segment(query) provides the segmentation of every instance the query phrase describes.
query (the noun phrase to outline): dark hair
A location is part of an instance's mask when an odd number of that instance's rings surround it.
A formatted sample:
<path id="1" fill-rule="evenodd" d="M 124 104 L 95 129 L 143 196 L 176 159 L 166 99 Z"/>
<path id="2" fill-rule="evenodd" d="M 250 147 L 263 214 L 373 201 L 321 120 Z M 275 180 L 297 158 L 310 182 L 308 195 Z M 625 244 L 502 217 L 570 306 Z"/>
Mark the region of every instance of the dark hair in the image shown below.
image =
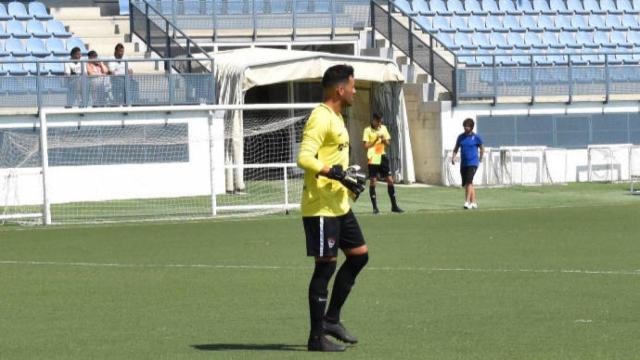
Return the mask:
<path id="1" fill-rule="evenodd" d="M 372 115 L 373 120 L 374 119 L 381 120 L 383 117 L 382 113 L 378 112 L 374 112 Z"/>
<path id="2" fill-rule="evenodd" d="M 348 81 L 349 78 L 354 76 L 354 69 L 352 66 L 344 64 L 332 66 L 326 70 L 323 76 L 322 81 L 322 87 L 325 89 L 329 88 L 341 83 Z"/>
<path id="3" fill-rule="evenodd" d="M 89 58 L 96 57 L 98 57 L 98 55 L 96 51 L 92 50 L 90 51 L 89 51 L 87 55 L 88 55 Z"/>
<path id="4" fill-rule="evenodd" d="M 467 126 L 473 128 L 474 128 L 475 123 L 473 119 L 469 118 L 468 118 L 463 121 L 463 127 Z"/>
<path id="5" fill-rule="evenodd" d="M 122 43 L 118 43 L 118 45 L 117 43 L 114 50 L 124 49 L 124 45 Z"/>
<path id="6" fill-rule="evenodd" d="M 81 51 L 82 50 L 78 47 L 74 47 L 70 52 L 71 57 L 72 56 L 77 53 L 80 53 Z"/>

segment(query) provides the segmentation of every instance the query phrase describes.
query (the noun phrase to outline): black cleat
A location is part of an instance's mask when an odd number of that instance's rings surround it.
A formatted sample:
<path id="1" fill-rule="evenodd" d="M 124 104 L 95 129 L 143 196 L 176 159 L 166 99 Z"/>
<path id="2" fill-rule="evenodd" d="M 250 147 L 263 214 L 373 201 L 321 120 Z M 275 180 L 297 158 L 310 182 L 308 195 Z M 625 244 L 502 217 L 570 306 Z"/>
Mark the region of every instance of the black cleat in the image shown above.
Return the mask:
<path id="1" fill-rule="evenodd" d="M 405 211 L 400 208 L 396 206 L 397 207 L 392 207 L 391 211 L 395 213 L 405 213 L 403 212 Z"/>
<path id="2" fill-rule="evenodd" d="M 308 351 L 331 352 L 340 352 L 345 351 L 346 347 L 343 345 L 334 343 L 325 337 L 326 336 L 320 335 L 322 336 L 310 336 L 308 342 Z"/>
<path id="3" fill-rule="evenodd" d="M 324 330 L 326 334 L 332 336 L 341 341 L 347 343 L 351 344 L 355 344 L 359 341 L 355 336 L 351 335 L 341 323 L 334 323 L 324 320 Z"/>
<path id="4" fill-rule="evenodd" d="M 378 208 L 374 208 L 373 211 L 373 215 L 377 215 L 379 214 L 379 210 Z"/>

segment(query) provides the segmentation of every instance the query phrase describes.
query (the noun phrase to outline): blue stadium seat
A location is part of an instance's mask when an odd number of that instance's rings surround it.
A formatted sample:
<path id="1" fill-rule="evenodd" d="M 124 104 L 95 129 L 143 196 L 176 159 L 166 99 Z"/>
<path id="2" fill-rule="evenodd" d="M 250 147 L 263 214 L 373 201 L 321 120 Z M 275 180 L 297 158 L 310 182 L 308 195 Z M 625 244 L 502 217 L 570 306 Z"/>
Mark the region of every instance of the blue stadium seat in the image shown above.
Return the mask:
<path id="1" fill-rule="evenodd" d="M 481 0 L 481 2 L 483 10 L 487 11 L 492 15 L 505 15 L 506 13 L 507 12 L 501 10 L 496 2 L 496 0 Z"/>
<path id="2" fill-rule="evenodd" d="M 474 30 L 477 32 L 490 32 L 490 29 L 487 28 L 485 21 L 485 17 L 483 16 L 470 16 L 468 22 L 468 26 L 469 28 Z"/>
<path id="3" fill-rule="evenodd" d="M 513 32 L 525 32 L 526 30 L 525 28 L 520 25 L 520 17 L 519 17 L 512 15 L 505 15 L 503 18 L 503 27 Z"/>
<path id="4" fill-rule="evenodd" d="M 492 42 L 487 34 L 488 33 L 476 33 L 472 38 L 473 43 L 478 47 L 483 50 L 492 50 L 496 49 L 496 45 L 492 43 Z"/>
<path id="5" fill-rule="evenodd" d="M 30 55 L 30 52 L 27 51 L 23 43 L 19 39 L 15 38 L 11 38 L 6 40 L 5 44 L 5 48 L 7 52 L 12 53 L 10 54 L 14 57 L 22 57 Z"/>
<path id="6" fill-rule="evenodd" d="M 580 15 L 576 15 L 572 17 L 571 18 L 571 25 L 576 28 L 580 31 L 593 31 L 595 27 L 589 26 L 586 17 Z"/>
<path id="7" fill-rule="evenodd" d="M 449 16 L 453 15 L 453 12 L 449 11 L 446 4 L 444 0 L 431 0 L 429 4 L 430 9 L 438 15 L 442 15 Z"/>
<path id="8" fill-rule="evenodd" d="M 25 29 L 21 22 L 17 20 L 9 20 L 7 23 L 7 33 L 10 33 L 12 37 L 17 38 L 27 38 L 31 37 L 31 35 L 25 31 Z"/>
<path id="9" fill-rule="evenodd" d="M 622 60 L 624 64 L 631 65 L 635 65 L 640 63 L 640 54 L 636 53 L 630 54 L 632 53 L 627 53 L 625 54 L 618 54 L 616 55 L 616 59 Z"/>
<path id="10" fill-rule="evenodd" d="M 52 38 L 47 40 L 46 45 L 46 49 L 55 56 L 67 56 L 71 53 L 66 49 L 65 43 L 64 45 L 64 41 L 58 38 Z"/>
<path id="11" fill-rule="evenodd" d="M 436 30 L 432 25 L 432 21 L 434 17 L 422 15 L 418 15 L 418 16 L 412 18 L 419 27 L 424 31 L 431 33 L 437 32 L 437 28 Z"/>
<path id="12" fill-rule="evenodd" d="M 33 18 L 32 16 L 28 14 L 26 9 L 25 7 L 21 2 L 13 1 L 8 4 L 8 14 L 13 16 L 16 20 L 29 20 Z"/>
<path id="13" fill-rule="evenodd" d="M 634 9 L 630 0 L 618 0 L 616 1 L 617 5 L 617 9 L 624 12 L 626 14 L 638 14 L 640 13 L 640 9 Z"/>
<path id="14" fill-rule="evenodd" d="M 513 45 L 508 43 L 505 34 L 496 32 L 492 32 L 489 36 L 490 38 L 491 44 L 495 45 L 498 49 L 505 50 L 510 50 L 514 48 L 514 46 Z"/>
<path id="15" fill-rule="evenodd" d="M 572 13 L 580 15 L 585 15 L 589 14 L 589 11 L 586 11 L 584 8 L 581 0 L 567 0 L 567 10 Z"/>
<path id="16" fill-rule="evenodd" d="M 412 5 L 413 10 L 420 15 L 433 16 L 435 15 L 435 12 L 430 10 L 430 9 L 426 0 L 413 0 Z"/>
<path id="17" fill-rule="evenodd" d="M 60 21 L 54 20 L 50 20 L 47 24 L 47 28 L 48 32 L 52 33 L 55 37 L 63 38 L 67 38 L 72 36 L 72 33 L 66 30 L 64 26 Z"/>
<path id="18" fill-rule="evenodd" d="M 11 76 L 23 76 L 28 74 L 28 72 L 23 68 L 23 64 L 18 62 L 17 58 L 11 58 L 11 57 L 6 60 L 9 61 L 2 64 L 3 70 L 4 72 L 9 74 Z"/>
<path id="19" fill-rule="evenodd" d="M 71 38 L 67 40 L 66 46 L 68 51 L 70 51 L 75 47 L 81 48 L 80 49 L 82 54 L 85 55 L 89 52 L 88 51 L 83 41 L 79 38 L 75 37 L 71 37 Z"/>
<path id="20" fill-rule="evenodd" d="M 423 24 L 429 27 L 424 27 L 426 31 L 431 33 L 446 32 L 453 32 L 449 21 L 449 17 L 438 17 L 440 16 L 434 17 L 422 16 L 419 18 L 425 19 Z M 431 21 L 431 24 L 429 25 L 428 21 Z"/>
<path id="21" fill-rule="evenodd" d="M 537 21 L 533 16 L 529 15 L 523 15 L 521 18 L 521 27 L 525 29 L 529 32 L 542 32 L 543 28 L 539 27 Z"/>
<path id="22" fill-rule="evenodd" d="M 504 28 L 502 21 L 502 17 L 494 15 L 490 15 L 486 17 L 486 27 L 492 31 L 497 32 L 508 32 L 508 29 Z"/>
<path id="23" fill-rule="evenodd" d="M 533 32 L 526 32 L 524 38 L 524 43 L 537 50 L 544 50 L 548 49 L 548 45 L 544 43 L 543 42 L 539 33 Z"/>
<path id="24" fill-rule="evenodd" d="M 612 31 L 610 37 L 610 43 L 615 45 L 618 47 L 627 47 L 631 49 L 632 45 L 627 43 L 627 35 L 626 31 Z"/>
<path id="25" fill-rule="evenodd" d="M 35 38 L 31 38 L 27 40 L 26 46 L 26 50 L 31 53 L 32 56 L 39 57 L 43 57 L 47 56 L 51 54 L 51 52 L 46 49 L 45 43 L 41 39 Z"/>
<path id="26" fill-rule="evenodd" d="M 550 0 L 549 7 L 552 11 L 554 11 L 559 14 L 568 15 L 572 15 L 573 13 L 574 12 L 568 10 L 563 0 Z"/>
<path id="27" fill-rule="evenodd" d="M 589 13 L 600 14 L 604 14 L 608 12 L 603 10 L 602 11 L 600 4 L 597 0 L 584 0 L 584 4 L 583 2 L 585 12 Z"/>
<path id="28" fill-rule="evenodd" d="M 492 52 L 487 51 L 489 50 L 480 49 L 476 51 L 476 62 L 482 65 L 492 65 L 493 63 L 493 57 L 491 56 Z"/>
<path id="29" fill-rule="evenodd" d="M 31 75 L 37 75 L 38 73 L 38 65 L 34 62 L 33 61 L 37 61 L 38 59 L 32 56 L 28 56 L 24 58 L 21 60 L 26 62 L 24 62 L 23 63 L 23 69 L 29 73 Z M 27 62 L 28 61 L 32 61 L 33 62 Z"/>
<path id="30" fill-rule="evenodd" d="M 516 9 L 521 12 L 527 15 L 537 15 L 541 12 L 540 11 L 535 9 L 531 1 L 532 0 L 517 0 L 516 3 Z"/>
<path id="31" fill-rule="evenodd" d="M 475 50 L 479 47 L 473 43 L 468 33 L 460 32 L 456 32 L 454 36 L 454 41 L 456 45 L 461 47 L 464 50 Z"/>
<path id="32" fill-rule="evenodd" d="M 615 1 L 616 0 L 599 0 L 600 7 L 601 11 L 601 13 L 618 14 L 619 15 L 623 13 L 623 11 L 617 8 Z M 595 2 L 598 0 L 585 0 L 585 8 L 587 8 L 587 1 L 591 2 Z M 591 11 L 594 13 L 598 13 L 599 12 Z M 594 5 L 589 5 L 590 7 Z M 620 0 L 617 1 L 620 2 Z"/>
<path id="33" fill-rule="evenodd" d="M 634 30 L 627 32 L 627 42 L 635 47 L 640 47 L 640 31 L 632 31 Z"/>
<path id="34" fill-rule="evenodd" d="M 556 25 L 555 22 L 555 18 L 554 16 L 541 14 L 538 18 L 538 24 L 539 28 L 543 29 L 546 31 L 550 31 L 557 32 L 561 30 L 561 28 Z"/>
<path id="35" fill-rule="evenodd" d="M 451 28 L 458 30 L 456 31 L 469 32 L 473 32 L 473 30 L 468 27 L 467 21 L 468 17 L 466 16 L 453 16 L 451 19 Z"/>
<path id="36" fill-rule="evenodd" d="M 505 53 L 495 56 L 495 62 L 503 66 L 512 66 L 517 65 L 517 63 L 509 53 Z M 513 76 L 507 76 L 501 81 L 509 80 L 513 80 Z"/>
<path id="37" fill-rule="evenodd" d="M 455 15 L 464 16 L 468 16 L 472 13 L 471 12 L 466 10 L 463 3 L 459 0 L 449 0 L 447 3 L 448 9 L 454 13 Z"/>
<path id="38" fill-rule="evenodd" d="M 441 33 L 439 34 L 438 34 L 437 38 L 443 45 L 449 49 L 449 50 L 454 51 L 460 50 L 461 47 L 456 44 L 451 33 Z"/>
<path id="39" fill-rule="evenodd" d="M 410 1 L 406 0 L 394 0 L 395 8 L 400 10 L 402 12 L 407 15 L 411 15 L 416 14 L 411 7 Z M 272 2 L 272 12 L 283 13 L 285 12 L 286 8 L 285 6 L 284 8 L 285 3 L 284 2 L 276 1 L 277 2 Z M 283 9 L 276 9 L 275 4 L 278 4 L 283 5 Z"/>
<path id="40" fill-rule="evenodd" d="M 542 33 L 542 39 L 543 43 L 547 44 L 550 48 L 555 49 L 564 49 L 565 46 L 559 42 L 558 38 L 557 33 L 547 31 Z"/>
<path id="41" fill-rule="evenodd" d="M 5 50 L 5 42 L 2 40 L 0 40 L 0 58 L 4 58 L 5 57 L 10 56 L 10 53 Z"/>
<path id="42" fill-rule="evenodd" d="M 49 32 L 45 30 L 43 23 L 38 20 L 36 20 L 32 19 L 27 22 L 26 31 L 28 33 L 35 37 L 42 38 L 48 38 L 52 36 L 53 35 Z"/>
<path id="43" fill-rule="evenodd" d="M 555 65 L 567 65 L 568 63 L 568 57 L 565 55 L 557 54 L 553 54 L 555 55 L 547 55 L 547 59 Z"/>
<path id="44" fill-rule="evenodd" d="M 0 21 L 5 21 L 13 19 L 13 16 L 11 16 L 8 14 L 6 9 L 4 5 L 0 3 Z"/>
<path id="45" fill-rule="evenodd" d="M 583 61 L 587 61 L 589 64 L 594 65 L 603 65 L 605 60 L 605 56 L 602 54 L 596 54 L 584 53 L 581 57 Z M 600 72 L 591 72 L 591 76 L 587 76 L 587 81 L 590 81 L 603 80 L 601 77 Z"/>
<path id="46" fill-rule="evenodd" d="M 529 53 L 523 52 L 512 52 L 512 59 L 520 66 L 530 66 L 531 64 L 532 57 Z M 530 76 L 530 72 L 526 69 L 522 69 L 518 73 L 517 80 L 527 82 L 531 79 Z"/>
<path id="47" fill-rule="evenodd" d="M 555 11 L 550 9 L 549 5 L 547 1 L 548 0 L 533 0 L 533 5 L 534 9 L 545 15 L 552 15 L 558 13 Z"/>
<path id="48" fill-rule="evenodd" d="M 623 27 L 632 30 L 640 30 L 640 25 L 638 20 L 636 16 L 631 14 L 624 14 L 622 17 L 622 23 Z"/>
<path id="49" fill-rule="evenodd" d="M 582 45 L 582 47 L 587 48 L 598 48 L 599 46 L 594 40 L 594 32 L 582 31 L 578 31 L 576 34 L 576 41 L 577 43 Z M 607 41 L 608 43 L 608 38 Z"/>
<path id="50" fill-rule="evenodd" d="M 606 16 L 605 21 L 605 26 L 610 29 L 613 29 L 620 30 L 624 29 L 622 23 L 622 19 L 620 16 L 611 14 Z"/>
<path id="51" fill-rule="evenodd" d="M 29 13 L 30 15 L 35 18 L 39 20 L 49 20 L 53 19 L 53 16 L 52 16 L 48 13 L 46 8 L 44 4 L 40 2 L 36 1 L 35 1 L 28 3 Z"/>
<path id="52" fill-rule="evenodd" d="M 7 33 L 5 29 L 4 24 L 6 22 L 0 21 L 0 39 L 6 39 L 12 36 L 10 35 L 12 34 Z"/>
<path id="53" fill-rule="evenodd" d="M 513 0 L 498 0 L 498 5 L 499 9 L 509 15 L 522 15 L 522 11 L 516 8 L 516 7 Z"/>
<path id="54" fill-rule="evenodd" d="M 62 63 L 48 63 L 44 62 L 46 63 L 42 63 L 42 67 L 41 72 L 44 72 L 49 73 L 53 75 L 60 75 L 64 74 L 64 64 Z M 49 60 L 56 61 L 61 59 L 52 55 L 47 57 L 43 60 Z"/>
<path id="55" fill-rule="evenodd" d="M 479 15 L 484 16 L 488 15 L 488 11 L 485 11 L 482 7 L 481 3 L 477 0 L 465 0 L 465 9 L 475 15 Z"/>
<path id="56" fill-rule="evenodd" d="M 574 49 L 580 49 L 583 47 L 579 44 L 578 44 L 575 37 L 575 33 L 563 31 L 564 32 L 560 32 L 559 37 L 559 43 L 565 46 L 566 47 Z"/>
<path id="57" fill-rule="evenodd" d="M 605 30 L 609 29 L 606 24 L 606 19 L 604 16 L 600 15 L 593 15 L 589 17 L 589 25 L 593 27 L 597 30 L 605 31 Z"/>
<path id="58" fill-rule="evenodd" d="M 594 43 L 598 45 L 603 48 L 614 48 L 618 46 L 616 44 L 611 42 L 610 38 L 611 32 L 596 31 L 594 34 Z"/>
<path id="59" fill-rule="evenodd" d="M 634 10 L 639 11 L 640 11 L 640 0 L 630 0 L 632 1 L 632 5 L 634 9 Z"/>
<path id="60" fill-rule="evenodd" d="M 555 19 L 555 23 L 557 27 L 558 27 L 564 31 L 576 31 L 579 29 L 578 28 L 572 25 L 572 20 L 573 16 L 562 15 L 558 15 Z"/>
<path id="61" fill-rule="evenodd" d="M 530 46 L 524 43 L 523 34 L 514 32 L 511 32 L 507 34 L 507 42 L 512 45 L 517 49 L 530 49 Z"/>

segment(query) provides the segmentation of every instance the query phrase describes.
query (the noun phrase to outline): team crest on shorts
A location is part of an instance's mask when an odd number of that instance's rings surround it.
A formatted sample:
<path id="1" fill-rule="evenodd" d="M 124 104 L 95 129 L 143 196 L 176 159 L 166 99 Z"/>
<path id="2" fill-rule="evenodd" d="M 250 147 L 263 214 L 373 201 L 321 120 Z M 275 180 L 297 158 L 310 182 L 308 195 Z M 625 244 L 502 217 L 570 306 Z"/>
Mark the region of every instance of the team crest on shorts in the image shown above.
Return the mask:
<path id="1" fill-rule="evenodd" d="M 327 240 L 329 248 L 333 248 L 335 245 L 335 238 L 328 238 Z"/>

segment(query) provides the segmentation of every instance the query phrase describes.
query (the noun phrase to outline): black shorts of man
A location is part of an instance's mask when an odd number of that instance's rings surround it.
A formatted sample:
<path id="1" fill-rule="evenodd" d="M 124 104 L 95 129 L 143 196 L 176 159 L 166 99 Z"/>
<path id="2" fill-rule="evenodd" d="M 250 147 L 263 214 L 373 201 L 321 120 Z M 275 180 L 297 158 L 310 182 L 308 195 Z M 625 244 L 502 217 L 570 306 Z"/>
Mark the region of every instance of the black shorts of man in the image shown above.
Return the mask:
<path id="1" fill-rule="evenodd" d="M 393 178 L 391 174 L 388 157 L 386 155 L 385 148 L 390 144 L 391 138 L 386 126 L 382 124 L 382 115 L 374 112 L 370 126 L 365 128 L 363 134 L 363 144 L 364 148 L 367 152 L 368 167 L 370 182 L 369 192 L 374 214 L 379 214 L 379 210 L 377 204 L 376 187 L 377 179 L 380 178 L 385 180 L 387 184 L 387 190 L 391 203 L 391 211 L 397 213 L 402 213 L 403 211 L 397 204 Z"/>
<path id="2" fill-rule="evenodd" d="M 327 339 L 326 334 L 346 343 L 357 343 L 357 338 L 349 333 L 340 321 L 341 310 L 354 284 L 356 278 L 368 261 L 368 249 L 356 218 L 350 208 L 350 197 L 355 200 L 364 189 L 365 177 L 363 173 L 357 182 L 349 175 L 349 137 L 342 114 L 344 108 L 351 105 L 356 91 L 353 68 L 347 65 L 335 65 L 326 70 L 322 79 L 322 84 L 324 91 L 324 102 L 314 109 L 305 125 L 297 163 L 305 172 L 301 208 L 306 239 L 307 255 L 315 257 L 315 268 L 309 284 L 308 295 L 311 327 L 308 342 L 308 351 L 345 351 L 345 346 Z M 336 269 L 338 249 L 342 250 L 346 257 L 335 278 L 328 309 L 326 307 L 328 296 L 328 285 Z"/>
<path id="3" fill-rule="evenodd" d="M 484 153 L 483 141 L 479 135 L 473 132 L 475 123 L 472 119 L 468 118 L 463 121 L 464 132 L 458 136 L 453 152 L 452 162 L 455 166 L 455 160 L 458 150 L 461 150 L 460 170 L 462 181 L 462 185 L 465 190 L 465 198 L 464 209 L 478 209 L 475 190 L 473 184 L 473 179 L 479 165 L 482 160 Z"/>

